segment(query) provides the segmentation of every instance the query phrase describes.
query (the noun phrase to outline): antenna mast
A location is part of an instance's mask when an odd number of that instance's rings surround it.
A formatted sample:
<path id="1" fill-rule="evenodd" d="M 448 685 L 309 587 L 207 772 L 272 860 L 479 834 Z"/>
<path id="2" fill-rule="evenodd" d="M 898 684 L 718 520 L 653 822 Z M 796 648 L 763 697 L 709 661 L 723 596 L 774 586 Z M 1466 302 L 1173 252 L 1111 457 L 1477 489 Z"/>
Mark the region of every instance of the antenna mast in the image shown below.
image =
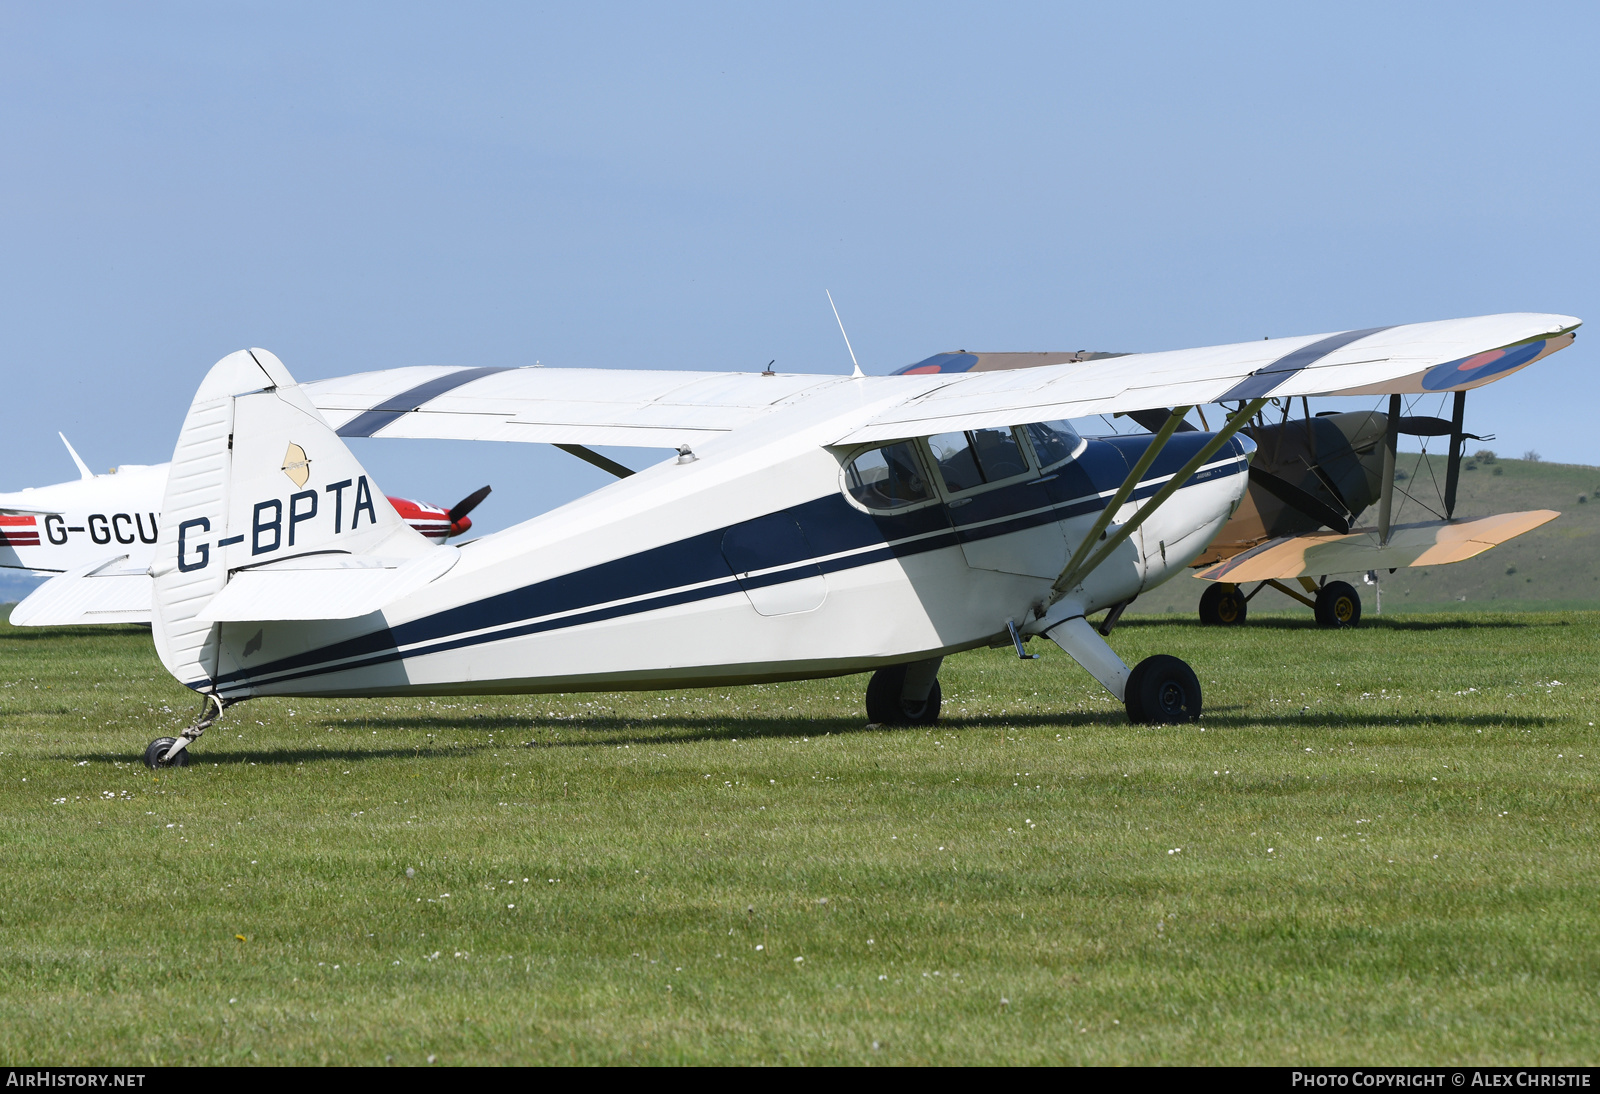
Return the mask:
<path id="1" fill-rule="evenodd" d="M 835 317 L 845 341 L 854 367 L 852 378 L 860 378 L 864 375 L 855 356 L 846 332 L 838 313 L 837 308 L 831 297 L 831 292 L 825 289 L 825 293 L 828 298 Z"/>

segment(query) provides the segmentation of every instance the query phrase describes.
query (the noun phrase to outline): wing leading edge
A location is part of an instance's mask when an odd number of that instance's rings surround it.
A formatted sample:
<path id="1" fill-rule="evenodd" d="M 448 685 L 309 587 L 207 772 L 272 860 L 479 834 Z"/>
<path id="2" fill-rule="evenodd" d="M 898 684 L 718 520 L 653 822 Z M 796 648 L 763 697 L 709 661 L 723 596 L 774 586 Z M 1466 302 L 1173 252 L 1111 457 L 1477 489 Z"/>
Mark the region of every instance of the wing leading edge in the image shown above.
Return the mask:
<path id="1" fill-rule="evenodd" d="M 845 382 L 836 376 L 603 369 L 416 367 L 372 372 L 303 384 L 302 388 L 340 437 L 423 438 L 589 444 L 671 448 L 729 432 L 757 418 L 772 407 L 820 386 Z"/>
<path id="2" fill-rule="evenodd" d="M 1506 314 L 1154 353 L 1119 355 L 1072 354 L 1081 359 L 1010 369 L 924 372 L 850 379 L 839 376 L 606 369 L 413 367 L 364 373 L 301 385 L 339 436 L 487 440 L 670 448 L 716 437 L 756 422 L 780 406 L 835 385 L 858 385 L 861 397 L 842 417 L 836 444 L 864 443 L 957 430 L 1260 397 L 1446 392 L 1484 386 L 1571 344 L 1580 319 L 1556 314 Z"/>
<path id="3" fill-rule="evenodd" d="M 962 429 L 1014 425 L 1036 420 L 1075 417 L 1265 397 L 1420 393 L 1465 390 L 1491 383 L 1570 344 L 1581 321 L 1571 316 L 1534 313 L 1505 314 L 1183 350 L 1129 355 L 1018 370 L 931 376 L 937 387 L 908 397 L 841 436 L 837 444 L 862 443 Z"/>

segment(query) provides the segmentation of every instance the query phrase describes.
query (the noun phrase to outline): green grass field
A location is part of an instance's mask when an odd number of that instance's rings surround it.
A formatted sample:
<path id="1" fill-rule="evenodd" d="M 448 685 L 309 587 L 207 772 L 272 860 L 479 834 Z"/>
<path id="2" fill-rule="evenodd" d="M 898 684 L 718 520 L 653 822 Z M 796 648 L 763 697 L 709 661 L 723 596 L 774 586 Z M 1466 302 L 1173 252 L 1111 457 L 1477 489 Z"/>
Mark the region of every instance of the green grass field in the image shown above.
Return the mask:
<path id="1" fill-rule="evenodd" d="M 275 1063 L 1579 1063 L 1600 1059 L 1599 613 L 1392 615 L 1354 632 L 1321 632 L 1297 612 L 1224 633 L 1175 620 L 1132 620 L 1112 640 L 1126 661 L 1165 651 L 1190 659 L 1206 684 L 1208 713 L 1198 727 L 1132 729 L 1117 705 L 1052 646 L 1030 664 L 1003 650 L 964 654 L 945 665 L 946 721 L 935 731 L 866 729 L 859 678 L 704 692 L 457 700 L 255 701 L 236 708 L 196 746 L 197 767 L 154 775 L 136 762 L 147 740 L 184 724 L 197 704 L 162 672 L 142 630 L 0 630 L 0 847 L 0 1057 L 6 1064 Z"/>

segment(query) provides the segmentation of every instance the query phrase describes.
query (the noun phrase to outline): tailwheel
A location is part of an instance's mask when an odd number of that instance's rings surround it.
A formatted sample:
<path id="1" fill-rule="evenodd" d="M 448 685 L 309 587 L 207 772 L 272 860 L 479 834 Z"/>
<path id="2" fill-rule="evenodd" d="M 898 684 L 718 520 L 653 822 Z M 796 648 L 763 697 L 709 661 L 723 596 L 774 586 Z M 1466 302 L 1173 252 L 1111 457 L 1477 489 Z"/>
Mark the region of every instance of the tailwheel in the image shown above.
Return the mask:
<path id="1" fill-rule="evenodd" d="M 146 766 L 153 769 L 168 767 L 186 767 L 189 763 L 189 753 L 187 749 L 182 750 L 169 761 L 164 757 L 178 740 L 172 737 L 163 737 L 152 741 L 145 751 L 143 759 Z"/>
<path id="2" fill-rule="evenodd" d="M 1348 583 L 1341 581 L 1326 582 L 1317 592 L 1315 604 L 1315 617 L 1319 626 L 1330 628 L 1353 627 L 1358 626 L 1361 616 L 1361 601 L 1357 590 Z"/>
<path id="3" fill-rule="evenodd" d="M 938 720 L 943 694 L 938 681 L 934 679 L 926 697 L 920 700 L 903 699 L 908 665 L 896 665 L 877 670 L 870 679 L 865 700 L 869 722 L 886 725 L 931 725 Z"/>
<path id="4" fill-rule="evenodd" d="M 1177 724 L 1197 720 L 1201 713 L 1202 697 L 1199 681 L 1190 667 L 1179 658 L 1168 655 L 1156 655 L 1139 662 L 1130 673 L 1123 693 L 1129 720 L 1135 724 Z"/>
<path id="5" fill-rule="evenodd" d="M 1203 625 L 1241 625 L 1246 621 L 1248 601 L 1237 585 L 1219 582 L 1211 584 L 1204 592 L 1199 603 L 1199 618 Z"/>

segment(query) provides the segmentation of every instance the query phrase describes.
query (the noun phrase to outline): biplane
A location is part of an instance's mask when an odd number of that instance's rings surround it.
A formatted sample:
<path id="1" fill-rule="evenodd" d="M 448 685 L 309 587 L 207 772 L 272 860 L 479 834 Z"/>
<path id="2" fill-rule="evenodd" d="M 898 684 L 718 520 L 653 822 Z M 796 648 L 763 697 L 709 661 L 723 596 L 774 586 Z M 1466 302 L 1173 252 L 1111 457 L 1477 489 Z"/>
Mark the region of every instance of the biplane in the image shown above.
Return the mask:
<path id="1" fill-rule="evenodd" d="M 9 621 L 16 626 L 82 625 L 151 622 L 151 570 L 159 544 L 159 512 L 167 481 L 168 465 L 121 465 L 102 475 L 95 475 L 62 434 L 61 439 L 81 475 L 77 480 L 0 494 L 0 568 L 23 569 L 49 578 L 11 610 Z M 423 536 L 440 544 L 471 529 L 470 513 L 491 491 L 484 486 L 448 510 L 426 503 L 398 497 L 387 498 L 401 519 Z"/>
<path id="2" fill-rule="evenodd" d="M 301 385 L 264 349 L 230 353 L 201 382 L 177 440 L 161 512 L 161 546 L 154 565 L 153 638 L 166 669 L 204 697 L 202 715 L 179 736 L 153 740 L 144 755 L 151 767 L 186 763 L 190 744 L 232 704 L 258 696 L 385 696 L 597 691 L 718 686 L 871 672 L 864 700 L 870 723 L 927 724 L 939 718 L 941 659 L 961 650 L 1047 638 L 1118 698 L 1133 722 L 1186 722 L 1201 715 L 1203 694 L 1193 669 L 1168 654 L 1125 665 L 1106 641 L 1122 610 L 1139 593 L 1183 572 L 1209 545 L 1244 500 L 1255 443 L 1240 432 L 1273 397 L 1467 390 L 1493 381 L 1573 341 L 1577 318 L 1519 313 L 1176 351 L 1047 363 L 1034 368 L 883 376 L 488 367 L 403 367 Z M 432 544 L 403 521 L 344 443 L 352 437 L 457 439 L 555 444 L 604 467 L 595 444 L 674 449 L 676 454 L 572 502 L 460 546 Z M 1090 440 L 1070 429 L 1067 419 L 1165 408 L 1165 421 L 1149 436 Z M 1194 405 L 1238 403 L 1216 430 L 1178 430 Z"/>
<path id="3" fill-rule="evenodd" d="M 1464 561 L 1560 516 L 1548 509 L 1490 515 L 1470 520 L 1455 520 L 1458 484 L 1467 441 L 1485 439 L 1464 431 L 1466 390 L 1456 390 L 1451 418 L 1405 413 L 1401 394 L 1389 395 L 1388 410 L 1311 414 L 1307 399 L 1302 399 L 1302 418 L 1293 418 L 1290 400 L 1282 400 L 1280 421 L 1259 417 L 1244 430 L 1259 446 L 1241 507 L 1192 565 L 1196 577 L 1211 582 L 1199 602 L 1200 621 L 1218 625 L 1243 625 L 1251 598 L 1270 587 L 1311 608 L 1319 625 L 1334 628 L 1359 625 L 1363 606 L 1356 585 L 1329 576 L 1366 572 L 1368 581 L 1377 586 L 1380 572 Z M 1438 498 L 1427 497 L 1417 478 L 1400 485 L 1404 472 L 1397 468 L 1398 437 L 1447 438 L 1444 483 L 1433 482 Z M 1432 519 L 1398 522 L 1397 500 L 1421 507 Z M 1361 526 L 1363 512 L 1375 505 L 1377 520 Z M 1255 582 L 1249 593 L 1240 586 Z"/>

